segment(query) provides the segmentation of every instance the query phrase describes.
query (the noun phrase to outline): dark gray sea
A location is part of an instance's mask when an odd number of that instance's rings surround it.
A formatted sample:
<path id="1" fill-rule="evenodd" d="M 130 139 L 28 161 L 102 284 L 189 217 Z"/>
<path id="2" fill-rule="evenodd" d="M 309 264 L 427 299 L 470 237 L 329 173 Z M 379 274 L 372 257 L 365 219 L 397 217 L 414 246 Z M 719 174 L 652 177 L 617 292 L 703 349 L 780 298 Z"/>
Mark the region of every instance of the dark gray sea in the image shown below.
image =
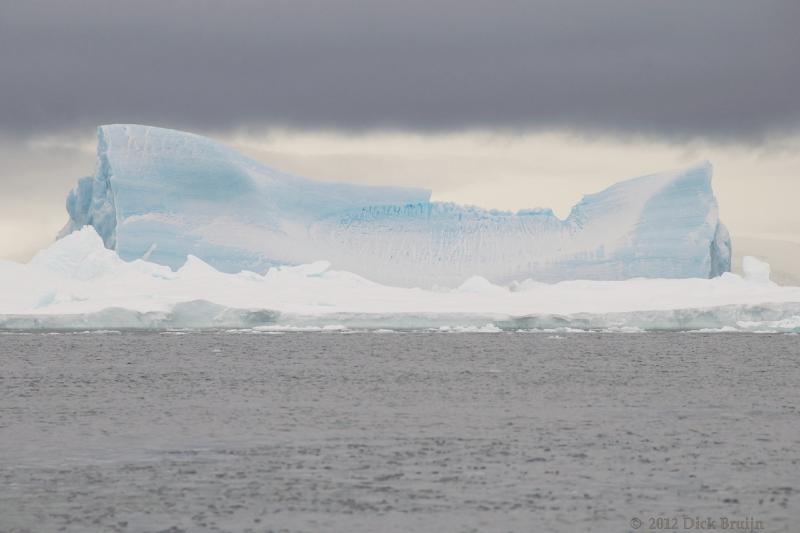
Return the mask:
<path id="1" fill-rule="evenodd" d="M 115 332 L 77 333 L 0 334 L 0 531 L 135 532 L 276 531 L 297 532 L 464 531 L 565 532 L 688 531 L 705 530 L 800 532 L 800 337 L 793 335 L 670 333 L 623 334 L 593 333 L 295 333 L 273 334 Z"/>

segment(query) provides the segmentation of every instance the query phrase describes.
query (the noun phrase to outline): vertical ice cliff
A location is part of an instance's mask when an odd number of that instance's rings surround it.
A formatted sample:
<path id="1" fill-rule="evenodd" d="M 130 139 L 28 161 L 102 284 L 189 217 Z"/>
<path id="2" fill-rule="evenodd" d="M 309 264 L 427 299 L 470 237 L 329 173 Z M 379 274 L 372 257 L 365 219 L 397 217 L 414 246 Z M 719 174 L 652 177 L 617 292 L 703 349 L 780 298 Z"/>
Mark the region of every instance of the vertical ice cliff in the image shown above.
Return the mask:
<path id="1" fill-rule="evenodd" d="M 98 129 L 98 154 L 95 176 L 81 179 L 66 201 L 70 219 L 62 235 L 86 225 L 94 226 L 106 245 L 127 260 L 143 257 L 155 262 L 178 268 L 191 253 L 223 271 L 263 271 L 271 265 L 308 263 L 318 259 L 329 259 L 335 269 L 352 271 L 375 281 L 402 286 L 456 286 L 474 274 L 502 284 L 529 278 L 549 282 L 570 279 L 616 280 L 637 277 L 714 277 L 730 269 L 730 237 L 718 217 L 717 203 L 711 187 L 712 166 L 706 162 L 681 171 L 656 174 L 621 182 L 599 193 L 587 195 L 563 221 L 546 209 L 523 210 L 515 213 L 433 202 L 428 190 L 398 187 L 373 187 L 311 180 L 276 171 L 209 139 L 188 133 L 140 125 L 111 125 Z"/>
<path id="2" fill-rule="evenodd" d="M 70 219 L 59 235 L 60 238 L 86 225 L 93 226 L 108 248 L 115 249 L 116 245 L 116 233 L 117 217 L 110 178 L 110 166 L 108 158 L 108 148 L 103 127 L 98 129 L 98 138 L 96 171 L 94 176 L 88 176 L 80 179 L 77 186 L 69 193 L 66 204 Z"/>

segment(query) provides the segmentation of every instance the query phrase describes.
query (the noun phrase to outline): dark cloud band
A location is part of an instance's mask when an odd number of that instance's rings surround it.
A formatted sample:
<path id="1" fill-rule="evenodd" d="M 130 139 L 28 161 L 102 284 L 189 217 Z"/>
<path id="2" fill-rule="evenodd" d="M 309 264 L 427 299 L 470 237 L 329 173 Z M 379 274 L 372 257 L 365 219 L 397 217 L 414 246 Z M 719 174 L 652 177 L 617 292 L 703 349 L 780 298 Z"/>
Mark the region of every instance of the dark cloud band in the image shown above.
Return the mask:
<path id="1" fill-rule="evenodd" d="M 0 0 L 0 128 L 5 133 L 27 133 L 112 122 L 137 122 L 200 129 L 269 124 L 350 129 L 392 127 L 430 130 L 472 127 L 529 128 L 562 128 L 677 135 L 747 138 L 800 125 L 797 89 L 800 84 L 800 3 L 793 0 L 734 0 L 478 1 L 471 0 L 380 2 L 322 0 L 262 1 L 161 0 L 136 2 Z"/>

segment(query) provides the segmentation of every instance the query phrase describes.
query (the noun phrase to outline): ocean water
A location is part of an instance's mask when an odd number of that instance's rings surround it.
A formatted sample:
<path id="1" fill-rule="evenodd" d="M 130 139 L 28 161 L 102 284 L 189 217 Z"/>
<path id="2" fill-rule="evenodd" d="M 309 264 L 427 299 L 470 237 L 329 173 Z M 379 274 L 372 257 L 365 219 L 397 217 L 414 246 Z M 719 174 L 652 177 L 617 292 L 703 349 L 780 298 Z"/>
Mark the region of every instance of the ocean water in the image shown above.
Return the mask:
<path id="1" fill-rule="evenodd" d="M 184 531 L 430 531 L 609 532 L 698 529 L 702 520 L 739 525 L 738 531 L 800 532 L 800 337 L 793 335 L 670 333 L 522 333 L 334 332 L 273 334 L 172 332 L 35 333 L 0 334 L 0 532 Z"/>

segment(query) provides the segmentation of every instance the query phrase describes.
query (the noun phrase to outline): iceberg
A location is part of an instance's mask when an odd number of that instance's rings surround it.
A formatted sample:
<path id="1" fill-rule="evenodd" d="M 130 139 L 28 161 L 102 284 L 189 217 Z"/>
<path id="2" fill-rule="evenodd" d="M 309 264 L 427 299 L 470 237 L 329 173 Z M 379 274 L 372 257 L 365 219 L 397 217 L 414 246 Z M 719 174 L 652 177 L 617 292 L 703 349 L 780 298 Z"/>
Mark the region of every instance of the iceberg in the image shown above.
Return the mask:
<path id="1" fill-rule="evenodd" d="M 618 281 L 579 280 L 545 283 L 529 279 L 503 286 L 474 275 L 455 288 L 422 289 L 382 285 L 357 274 L 333 269 L 330 262 L 322 261 L 302 265 L 270 267 L 264 274 L 250 271 L 224 273 L 191 254 L 178 270 L 143 259 L 125 261 L 109 248 L 91 225 L 55 241 L 26 264 L 0 260 L 0 329 L 71 329 L 76 330 L 207 328 L 230 330 L 234 333 L 275 333 L 299 331 L 339 332 L 365 329 L 380 332 L 430 328 L 438 332 L 573 331 L 597 330 L 621 333 L 660 330 L 725 331 L 800 333 L 800 287 L 781 287 L 770 280 L 769 266 L 750 256 L 744 259 L 744 275 L 726 273 L 712 279 L 668 279 L 640 278 Z"/>
<path id="2" fill-rule="evenodd" d="M 82 178 L 67 199 L 69 221 L 59 236 L 64 237 L 86 226 L 93 227 L 105 246 L 126 261 L 142 260 L 180 270 L 191 256 L 224 273 L 247 271 L 263 274 L 272 267 L 302 265 L 325 259 L 336 270 L 349 272 L 375 282 L 400 287 L 457 287 L 474 275 L 500 286 L 529 279 L 541 282 L 572 280 L 621 280 L 633 278 L 714 278 L 730 270 L 731 246 L 728 232 L 719 220 L 717 203 L 711 187 L 712 167 L 707 161 L 680 171 L 659 173 L 624 181 L 582 199 L 563 220 L 548 209 L 526 209 L 514 213 L 431 201 L 429 190 L 403 187 L 380 187 L 318 181 L 277 171 L 212 140 L 190 133 L 139 125 L 112 125 L 99 127 L 95 175 Z"/>

